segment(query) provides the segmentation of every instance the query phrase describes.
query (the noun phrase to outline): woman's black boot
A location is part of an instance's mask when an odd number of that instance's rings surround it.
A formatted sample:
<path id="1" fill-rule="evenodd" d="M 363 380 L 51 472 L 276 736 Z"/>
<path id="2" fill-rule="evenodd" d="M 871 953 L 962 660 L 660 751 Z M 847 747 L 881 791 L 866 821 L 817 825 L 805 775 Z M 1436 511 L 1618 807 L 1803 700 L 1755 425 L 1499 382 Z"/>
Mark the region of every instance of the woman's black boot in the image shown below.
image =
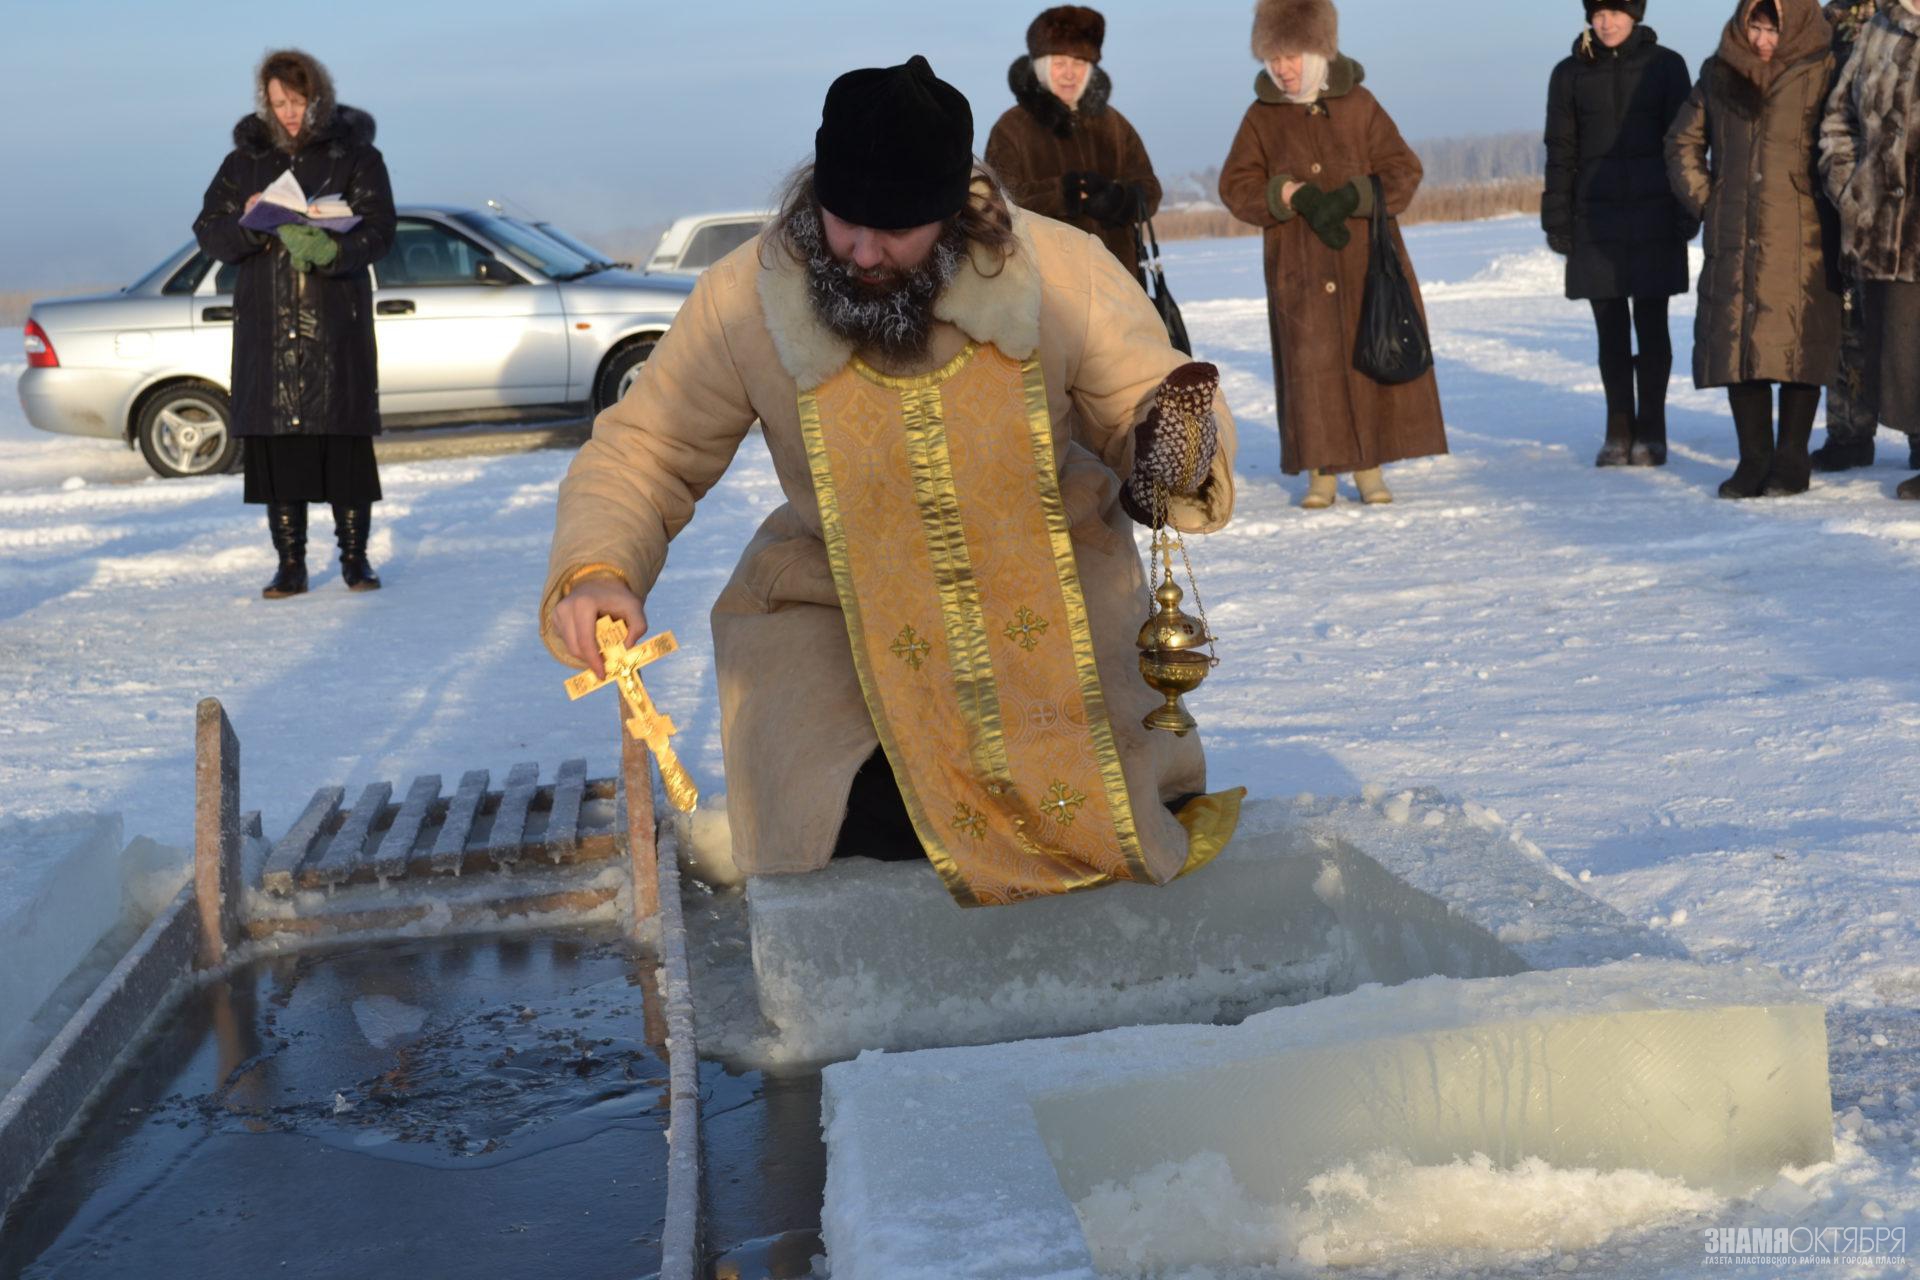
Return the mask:
<path id="1" fill-rule="evenodd" d="M 1763 491 L 1766 497 L 1795 496 L 1806 493 L 1810 487 L 1812 465 L 1809 453 L 1809 445 L 1821 392 L 1818 387 L 1799 384 L 1783 384 L 1780 389 L 1780 405 L 1778 438 Z"/>
<path id="2" fill-rule="evenodd" d="M 350 506 L 334 505 L 333 512 L 340 557 L 342 581 L 352 591 L 371 591 L 381 589 L 381 580 L 368 562 L 366 553 L 370 527 L 371 506 L 367 505 Z"/>
<path id="3" fill-rule="evenodd" d="M 279 558 L 279 566 L 274 578 L 262 592 L 264 599 L 281 599 L 305 593 L 308 588 L 308 576 L 304 561 L 307 532 L 307 506 L 303 503 L 273 503 L 266 506 L 267 521 L 271 540 Z"/>
<path id="4" fill-rule="evenodd" d="M 1629 466 L 1633 437 L 1633 418 L 1631 413 L 1608 413 L 1605 438 L 1595 461 L 1596 468 Z"/>
<path id="5" fill-rule="evenodd" d="M 1740 459 L 1734 474 L 1719 487 L 1719 497 L 1729 499 L 1747 499 L 1760 497 L 1772 467 L 1774 438 L 1772 387 L 1765 383 L 1745 383 L 1728 387 L 1728 395 L 1735 422 Z"/>

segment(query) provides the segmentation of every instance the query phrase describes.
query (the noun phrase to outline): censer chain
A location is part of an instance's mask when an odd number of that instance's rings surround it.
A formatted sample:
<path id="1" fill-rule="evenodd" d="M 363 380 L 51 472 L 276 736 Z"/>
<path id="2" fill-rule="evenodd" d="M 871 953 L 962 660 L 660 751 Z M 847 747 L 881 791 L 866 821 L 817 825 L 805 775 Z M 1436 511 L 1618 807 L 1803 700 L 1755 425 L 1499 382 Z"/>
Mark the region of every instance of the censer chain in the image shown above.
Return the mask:
<path id="1" fill-rule="evenodd" d="M 1153 513 L 1156 531 L 1163 536 L 1171 535 L 1171 542 L 1179 548 L 1195 607 L 1199 614 L 1206 634 L 1210 667 L 1218 667 L 1221 662 L 1217 652 L 1217 637 L 1206 611 L 1183 537 L 1171 521 L 1171 493 L 1164 484 L 1154 484 Z M 1167 567 L 1171 571 L 1170 562 Z"/>

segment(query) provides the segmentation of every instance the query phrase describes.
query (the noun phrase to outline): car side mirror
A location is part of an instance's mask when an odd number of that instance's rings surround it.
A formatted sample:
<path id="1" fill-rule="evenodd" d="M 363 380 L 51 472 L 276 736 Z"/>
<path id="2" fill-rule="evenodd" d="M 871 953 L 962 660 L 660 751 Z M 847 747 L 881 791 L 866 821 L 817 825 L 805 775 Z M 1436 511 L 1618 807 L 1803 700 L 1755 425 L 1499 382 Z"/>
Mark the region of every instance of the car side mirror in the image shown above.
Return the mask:
<path id="1" fill-rule="evenodd" d="M 476 263 L 474 275 L 477 282 L 492 285 L 511 285 L 521 283 L 521 279 L 500 261 L 493 258 L 482 258 Z"/>

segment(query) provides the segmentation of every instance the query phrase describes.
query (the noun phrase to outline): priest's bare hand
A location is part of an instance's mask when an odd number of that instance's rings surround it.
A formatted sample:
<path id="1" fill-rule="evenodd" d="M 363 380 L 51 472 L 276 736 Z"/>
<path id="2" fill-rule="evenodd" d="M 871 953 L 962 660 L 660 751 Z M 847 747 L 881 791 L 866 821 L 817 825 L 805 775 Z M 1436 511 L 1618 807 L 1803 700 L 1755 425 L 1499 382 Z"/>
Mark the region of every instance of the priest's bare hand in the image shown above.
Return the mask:
<path id="1" fill-rule="evenodd" d="M 555 608 L 555 625 L 557 633 L 569 653 L 601 679 L 606 679 L 605 665 L 595 635 L 597 620 L 602 616 L 620 619 L 628 625 L 628 645 L 636 644 L 647 632 L 646 615 L 641 601 L 619 579 L 609 576 L 594 576 L 582 580 L 574 586 Z"/>

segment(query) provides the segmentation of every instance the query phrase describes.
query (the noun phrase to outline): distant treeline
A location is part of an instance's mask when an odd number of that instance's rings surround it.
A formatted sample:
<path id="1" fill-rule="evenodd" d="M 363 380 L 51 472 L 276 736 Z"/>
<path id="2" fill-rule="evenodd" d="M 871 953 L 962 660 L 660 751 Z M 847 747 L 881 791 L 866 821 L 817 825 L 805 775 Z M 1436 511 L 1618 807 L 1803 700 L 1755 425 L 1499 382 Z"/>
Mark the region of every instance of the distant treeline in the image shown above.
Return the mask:
<path id="1" fill-rule="evenodd" d="M 1411 207 L 1400 218 L 1401 223 L 1467 221 L 1515 213 L 1537 213 L 1540 209 L 1544 171 L 1544 147 L 1539 134 L 1516 132 L 1505 134 L 1431 140 L 1413 144 L 1425 168 L 1424 182 Z M 1153 220 L 1161 238 L 1171 240 L 1257 234 L 1258 229 L 1235 218 L 1218 203 L 1219 169 L 1214 167 L 1167 181 L 1163 211 Z"/>

